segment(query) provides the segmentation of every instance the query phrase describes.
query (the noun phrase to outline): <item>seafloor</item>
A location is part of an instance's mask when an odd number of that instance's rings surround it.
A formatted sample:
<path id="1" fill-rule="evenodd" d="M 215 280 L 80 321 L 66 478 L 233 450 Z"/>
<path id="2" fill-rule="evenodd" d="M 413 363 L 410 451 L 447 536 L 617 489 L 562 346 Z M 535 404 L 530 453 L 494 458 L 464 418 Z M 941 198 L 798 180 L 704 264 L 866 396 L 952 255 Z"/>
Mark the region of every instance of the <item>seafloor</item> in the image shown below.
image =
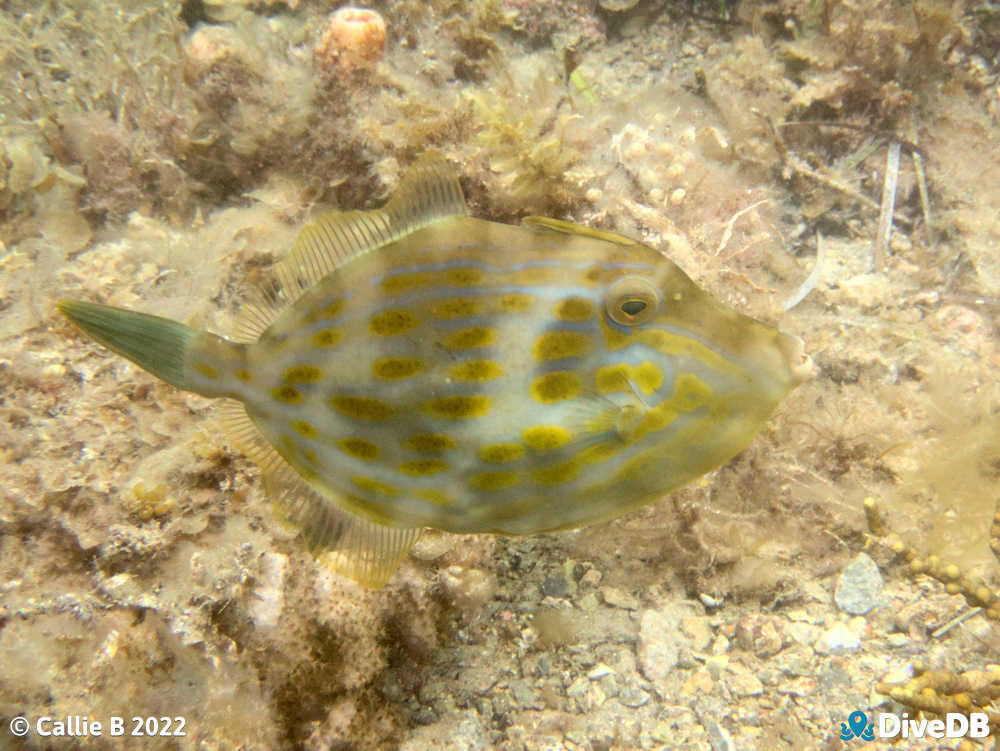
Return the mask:
<path id="1" fill-rule="evenodd" d="M 850 711 L 910 713 L 988 707 L 1000 690 L 996 560 L 990 551 L 991 523 L 1000 492 L 1000 79 L 1000 12 L 994 2 L 754 1 L 739 3 L 596 0 L 389 0 L 372 4 L 387 24 L 383 49 L 372 27 L 345 41 L 327 19 L 335 6 L 315 0 L 194 0 L 159 3 L 7 0 L 0 8 L 0 747 L 70 749 L 82 740 L 37 736 L 40 716 L 110 718 L 184 717 L 184 737 L 89 739 L 85 748 L 521 750 L 890 748 L 888 741 L 839 740 Z M 576 532 L 516 539 L 427 534 L 386 589 L 369 592 L 317 565 L 292 531 L 275 520 L 254 466 L 226 442 L 213 403 L 165 385 L 83 338 L 54 308 L 62 296 L 90 299 L 169 316 L 225 334 L 247 289 L 264 278 L 311 212 L 324 208 L 368 208 L 382 202 L 407 164 L 432 147 L 457 165 L 473 214 L 505 222 L 540 213 L 632 235 L 670 255 L 714 296 L 806 339 L 819 377 L 797 388 L 746 452 L 692 486 L 621 520 Z M 869 534 L 864 499 L 876 498 L 896 539 Z M 898 748 L 957 748 L 958 740 L 909 739 Z M 26 740 L 8 734 L 8 723 L 23 715 L 33 724 Z"/>

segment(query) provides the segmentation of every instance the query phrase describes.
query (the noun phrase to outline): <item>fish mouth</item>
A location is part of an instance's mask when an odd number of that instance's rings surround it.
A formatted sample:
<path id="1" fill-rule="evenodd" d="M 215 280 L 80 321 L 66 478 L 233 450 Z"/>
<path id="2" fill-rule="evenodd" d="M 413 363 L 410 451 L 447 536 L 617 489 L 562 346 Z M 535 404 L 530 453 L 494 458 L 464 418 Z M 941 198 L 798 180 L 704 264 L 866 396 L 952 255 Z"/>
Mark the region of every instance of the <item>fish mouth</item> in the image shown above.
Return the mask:
<path id="1" fill-rule="evenodd" d="M 818 371 L 812 359 L 805 351 L 805 343 L 800 337 L 782 333 L 778 339 L 777 344 L 785 359 L 793 385 L 797 385 L 816 376 Z"/>

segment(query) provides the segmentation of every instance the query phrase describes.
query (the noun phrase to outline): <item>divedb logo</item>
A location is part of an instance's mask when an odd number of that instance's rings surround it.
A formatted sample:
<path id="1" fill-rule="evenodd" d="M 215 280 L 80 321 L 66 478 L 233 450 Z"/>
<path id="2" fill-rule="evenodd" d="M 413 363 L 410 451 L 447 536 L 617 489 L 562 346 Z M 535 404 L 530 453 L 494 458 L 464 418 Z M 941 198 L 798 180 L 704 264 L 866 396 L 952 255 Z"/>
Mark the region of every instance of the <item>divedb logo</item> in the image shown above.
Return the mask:
<path id="1" fill-rule="evenodd" d="M 858 709 L 849 715 L 847 722 L 840 723 L 840 739 L 846 741 L 855 739 L 865 742 L 876 738 L 889 739 L 903 739 L 984 738 L 988 736 L 990 729 L 987 713 L 973 712 L 968 714 L 956 713 L 947 713 L 943 719 L 910 719 L 907 714 L 878 713 L 876 722 L 871 722 L 866 714 Z"/>

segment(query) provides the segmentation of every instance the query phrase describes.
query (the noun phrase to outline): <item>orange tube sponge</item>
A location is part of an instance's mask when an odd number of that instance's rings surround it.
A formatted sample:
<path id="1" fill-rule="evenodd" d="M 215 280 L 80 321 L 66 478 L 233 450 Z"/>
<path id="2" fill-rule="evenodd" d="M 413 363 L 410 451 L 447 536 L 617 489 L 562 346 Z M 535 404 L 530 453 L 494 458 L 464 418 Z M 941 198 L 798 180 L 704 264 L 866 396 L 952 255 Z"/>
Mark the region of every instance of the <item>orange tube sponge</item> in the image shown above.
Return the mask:
<path id="1" fill-rule="evenodd" d="M 329 16 L 322 29 L 319 41 L 314 49 L 315 60 L 319 66 L 327 70 L 338 69 L 343 72 L 350 73 L 356 70 L 372 67 L 381 56 L 385 45 L 386 31 L 386 24 L 382 16 L 373 10 L 351 7 L 342 7 Z"/>

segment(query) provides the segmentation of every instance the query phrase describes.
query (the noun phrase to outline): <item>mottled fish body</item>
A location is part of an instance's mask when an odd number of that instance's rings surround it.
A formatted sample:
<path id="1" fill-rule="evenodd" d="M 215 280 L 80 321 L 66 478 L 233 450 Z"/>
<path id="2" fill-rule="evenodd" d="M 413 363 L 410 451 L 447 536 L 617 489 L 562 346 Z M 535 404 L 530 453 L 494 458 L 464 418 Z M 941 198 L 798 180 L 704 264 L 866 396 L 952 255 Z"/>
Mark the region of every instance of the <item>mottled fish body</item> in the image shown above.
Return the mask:
<path id="1" fill-rule="evenodd" d="M 424 526 L 455 532 L 534 533 L 581 526 L 617 516 L 654 499 L 725 462 L 747 445 L 784 395 L 807 375 L 811 367 L 799 340 L 718 304 L 661 253 L 627 238 L 552 220 L 531 219 L 521 228 L 467 217 L 455 176 L 441 160 L 426 156 L 412 169 L 385 210 L 321 216 L 305 229 L 258 303 L 248 307 L 242 342 L 233 342 L 171 321 L 89 303 L 63 302 L 61 309 L 91 336 L 176 386 L 208 396 L 229 397 L 240 407 L 235 431 L 274 481 L 273 490 L 309 539 L 339 570 L 372 586 L 388 579 Z"/>

